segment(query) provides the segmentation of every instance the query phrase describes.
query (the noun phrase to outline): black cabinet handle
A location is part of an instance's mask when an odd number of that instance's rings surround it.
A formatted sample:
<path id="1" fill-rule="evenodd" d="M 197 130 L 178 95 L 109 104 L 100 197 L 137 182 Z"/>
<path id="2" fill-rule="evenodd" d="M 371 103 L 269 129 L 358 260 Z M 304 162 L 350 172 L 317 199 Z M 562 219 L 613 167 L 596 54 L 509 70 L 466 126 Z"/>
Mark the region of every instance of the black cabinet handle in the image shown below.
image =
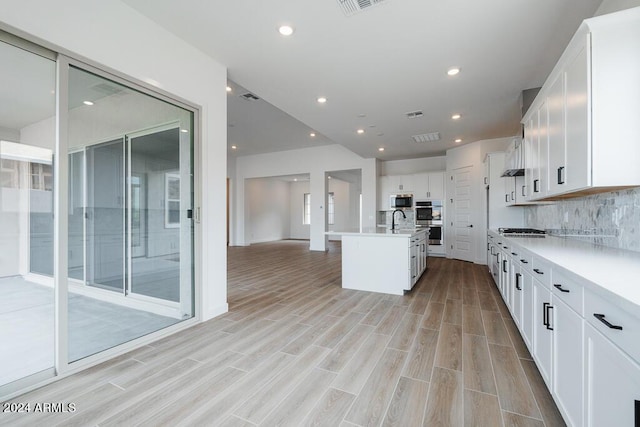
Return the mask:
<path id="1" fill-rule="evenodd" d="M 565 183 L 564 174 L 565 167 L 563 166 L 562 166 L 557 169 L 557 183 L 560 184 L 560 185 Z"/>
<path id="2" fill-rule="evenodd" d="M 522 195 L 523 197 L 526 196 L 525 193 L 525 185 L 522 185 L 522 189 L 521 192 L 522 190 Z"/>
<path id="3" fill-rule="evenodd" d="M 516 289 L 521 291 L 522 289 L 520 285 L 520 279 L 522 275 L 520 273 L 516 273 L 516 281 L 515 285 Z"/>
<path id="4" fill-rule="evenodd" d="M 516 256 L 519 254 L 512 252 L 511 251 L 511 255 Z"/>
<path id="5" fill-rule="evenodd" d="M 544 304 L 543 302 L 543 325 L 547 327 L 549 326 L 548 321 L 548 315 L 547 306 L 550 304 L 545 302 Z"/>
<path id="6" fill-rule="evenodd" d="M 529 264 L 527 263 L 529 262 L 524 259 L 519 260 L 521 261 L 521 263 L 525 264 Z"/>
<path id="7" fill-rule="evenodd" d="M 509 202 L 508 195 L 509 194 L 505 194 L 505 202 L 508 203 Z"/>
<path id="8" fill-rule="evenodd" d="M 538 274 L 542 275 L 545 273 L 543 272 L 538 269 L 535 269 L 534 267 L 533 271 Z"/>
<path id="9" fill-rule="evenodd" d="M 534 187 L 534 191 L 535 193 L 539 192 L 539 179 L 537 179 L 533 181 Z"/>
<path id="10" fill-rule="evenodd" d="M 502 261 L 503 265 L 503 272 L 506 273 L 507 273 L 506 264 L 507 260 L 504 260 Z"/>
<path id="11" fill-rule="evenodd" d="M 553 308 L 553 306 L 552 305 L 548 303 L 543 303 L 546 304 L 546 321 L 547 319 L 546 328 L 549 330 L 553 330 L 550 323 L 550 312 Z"/>
<path id="12" fill-rule="evenodd" d="M 503 246 L 504 249 L 508 249 L 508 246 Z"/>
<path id="13" fill-rule="evenodd" d="M 635 425 L 636 427 L 640 426 L 640 402 L 639 400 L 635 400 Z"/>
<path id="14" fill-rule="evenodd" d="M 559 290 L 564 293 L 569 293 L 570 291 L 570 290 L 562 288 L 562 285 L 560 284 L 554 284 L 553 286 Z"/>
<path id="15" fill-rule="evenodd" d="M 600 314 L 594 313 L 594 317 L 596 318 L 610 328 L 610 329 L 623 330 L 623 327 L 618 325 L 614 325 L 607 321 L 604 314 Z"/>
<path id="16" fill-rule="evenodd" d="M 514 200 L 515 200 L 515 191 L 512 191 L 511 194 L 511 199 Z"/>

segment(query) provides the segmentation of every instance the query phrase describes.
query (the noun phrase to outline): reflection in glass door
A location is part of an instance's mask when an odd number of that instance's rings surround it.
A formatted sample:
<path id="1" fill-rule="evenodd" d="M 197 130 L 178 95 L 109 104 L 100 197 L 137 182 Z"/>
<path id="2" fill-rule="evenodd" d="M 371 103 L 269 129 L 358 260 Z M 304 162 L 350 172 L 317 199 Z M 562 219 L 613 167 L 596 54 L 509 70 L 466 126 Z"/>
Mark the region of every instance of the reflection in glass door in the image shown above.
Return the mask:
<path id="1" fill-rule="evenodd" d="M 181 209 L 181 202 L 186 208 L 190 208 L 189 192 L 181 199 L 181 189 L 180 158 L 189 155 L 189 144 L 185 145 L 186 151 L 181 154 L 180 129 L 174 125 L 173 127 L 156 129 L 129 136 L 129 197 L 131 208 L 129 212 L 129 246 L 131 255 L 129 270 L 129 290 L 132 295 L 152 298 L 167 303 L 180 303 L 180 276 L 181 254 L 190 265 L 188 253 L 180 254 L 183 210 L 187 228 L 190 222 L 186 214 L 186 209 Z M 185 174 L 187 182 L 190 175 L 187 170 Z"/>
<path id="2" fill-rule="evenodd" d="M 124 193 L 124 145 L 123 138 L 89 147 L 86 151 L 87 163 L 87 197 L 86 228 L 87 254 L 87 284 L 93 286 L 120 292 L 124 292 L 125 283 L 124 278 L 124 220 L 125 216 Z"/>
<path id="3" fill-rule="evenodd" d="M 191 217 L 193 186 L 193 112 L 96 74 L 71 66 L 69 73 L 69 169 L 70 177 L 69 196 L 69 274 L 71 278 L 69 292 L 69 360 L 75 361 L 161 329 L 193 316 L 193 223 Z"/>

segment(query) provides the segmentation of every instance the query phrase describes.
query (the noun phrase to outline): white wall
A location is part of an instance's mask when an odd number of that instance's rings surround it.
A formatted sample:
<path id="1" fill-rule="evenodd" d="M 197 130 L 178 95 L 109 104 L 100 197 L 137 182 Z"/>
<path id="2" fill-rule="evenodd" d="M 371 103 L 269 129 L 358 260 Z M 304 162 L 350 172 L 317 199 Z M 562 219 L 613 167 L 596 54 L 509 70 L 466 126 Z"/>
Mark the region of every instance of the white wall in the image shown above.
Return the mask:
<path id="1" fill-rule="evenodd" d="M 219 208 L 225 204 L 226 150 L 226 67 L 162 28 L 126 5 L 116 0 L 64 0 L 53 2 L 46 0 L 28 0 L 17 2 L 10 0 L 0 0 L 2 29 L 36 36 L 47 47 L 65 51 L 79 57 L 84 57 L 182 98 L 201 107 L 201 151 L 195 158 L 200 162 L 201 172 L 198 184 L 202 189 L 201 208 L 202 220 L 196 231 L 201 245 L 199 264 L 201 268 L 197 273 L 198 283 L 203 284 L 201 310 L 204 320 L 227 311 L 226 294 L 226 281 L 225 210 Z"/>
<path id="2" fill-rule="evenodd" d="M 438 156 L 436 157 L 427 157 L 423 158 L 402 160 L 384 161 L 381 162 L 380 175 L 397 175 L 410 174 L 424 172 L 444 171 L 446 168 L 446 156 Z"/>
<path id="3" fill-rule="evenodd" d="M 304 194 L 310 192 L 310 185 L 309 181 L 290 182 L 290 231 L 289 236 L 293 239 L 310 239 L 310 224 L 303 224 L 303 212 Z"/>
<path id="4" fill-rule="evenodd" d="M 288 182 L 272 179 L 248 179 L 245 184 L 245 204 L 250 228 L 249 243 L 255 243 L 280 240 L 289 238 L 290 228 L 290 187 Z"/>
<path id="5" fill-rule="evenodd" d="M 245 220 L 246 210 L 244 205 L 245 197 L 245 180 L 251 178 L 280 176 L 284 175 L 305 174 L 310 174 L 310 191 L 312 197 L 310 237 L 310 250 L 326 251 L 327 239 L 325 235 L 325 205 L 323 196 L 327 191 L 327 185 L 326 172 L 331 171 L 360 169 L 362 173 L 363 217 L 363 226 L 375 227 L 377 159 L 364 159 L 354 153 L 339 145 L 328 145 L 324 146 L 257 155 L 238 157 L 236 167 L 236 184 L 234 195 L 237 204 L 234 218 L 234 238 L 231 245 L 246 245 L 249 241 L 247 237 L 249 223 Z M 316 194 L 322 195 L 317 198 Z"/>

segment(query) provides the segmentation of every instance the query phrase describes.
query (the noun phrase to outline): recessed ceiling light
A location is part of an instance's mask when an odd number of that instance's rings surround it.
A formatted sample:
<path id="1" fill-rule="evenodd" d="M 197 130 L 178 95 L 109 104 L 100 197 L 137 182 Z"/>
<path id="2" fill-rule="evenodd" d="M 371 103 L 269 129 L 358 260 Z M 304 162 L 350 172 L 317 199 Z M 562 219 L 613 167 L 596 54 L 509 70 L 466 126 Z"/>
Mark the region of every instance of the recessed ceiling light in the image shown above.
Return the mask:
<path id="1" fill-rule="evenodd" d="M 328 179 L 332 179 L 332 177 L 330 176 L 328 176 Z"/>
<path id="2" fill-rule="evenodd" d="M 458 143 L 462 142 L 462 139 L 458 138 L 459 139 L 455 139 L 455 141 L 453 142 Z"/>
<path id="3" fill-rule="evenodd" d="M 183 133 L 187 133 L 190 132 L 186 129 L 181 129 L 181 132 Z"/>
<path id="4" fill-rule="evenodd" d="M 226 91 L 228 92 L 232 92 L 232 88 L 230 86 L 226 86 Z"/>
<path id="5" fill-rule="evenodd" d="M 288 25 L 283 25 L 278 28 L 278 31 L 281 35 L 285 36 L 289 36 L 293 34 L 294 30 L 294 29 L 292 26 Z"/>
<path id="6" fill-rule="evenodd" d="M 357 132 L 359 134 L 363 134 L 365 132 L 364 129 L 358 129 Z"/>
<path id="7" fill-rule="evenodd" d="M 386 149 L 383 147 L 382 147 L 378 148 L 379 153 L 380 152 L 382 152 Z"/>
<path id="8" fill-rule="evenodd" d="M 310 132 L 310 137 L 312 137 L 312 138 L 316 136 L 316 134 L 312 132 L 311 134 Z"/>
<path id="9" fill-rule="evenodd" d="M 322 104 L 327 102 L 327 98 L 325 97 L 318 97 L 317 100 L 317 102 Z"/>
<path id="10" fill-rule="evenodd" d="M 237 148 L 237 146 L 236 145 L 232 145 L 231 148 L 231 149 L 236 150 Z"/>
<path id="11" fill-rule="evenodd" d="M 454 120 L 460 119 L 461 117 L 461 115 L 459 114 L 455 114 L 450 117 Z"/>
<path id="12" fill-rule="evenodd" d="M 457 75 L 460 71 L 460 68 L 456 67 L 451 67 L 447 72 L 447 73 L 449 76 L 453 76 Z"/>
<path id="13" fill-rule="evenodd" d="M 294 181 L 296 182 L 299 180 L 296 178 L 294 178 Z"/>
<path id="14" fill-rule="evenodd" d="M 95 104 L 91 101 L 85 100 L 87 101 L 83 101 L 83 105 L 84 104 L 88 106 L 91 106 Z"/>

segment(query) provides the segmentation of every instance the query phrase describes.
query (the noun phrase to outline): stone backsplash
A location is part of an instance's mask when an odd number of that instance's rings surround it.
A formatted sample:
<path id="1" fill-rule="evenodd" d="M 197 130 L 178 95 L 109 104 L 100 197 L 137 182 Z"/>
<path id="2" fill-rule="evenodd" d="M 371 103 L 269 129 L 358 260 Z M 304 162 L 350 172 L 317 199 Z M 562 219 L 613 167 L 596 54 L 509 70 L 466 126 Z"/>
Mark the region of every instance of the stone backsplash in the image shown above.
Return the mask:
<path id="1" fill-rule="evenodd" d="M 525 209 L 525 219 L 528 227 L 546 230 L 552 234 L 588 241 L 600 245 L 640 252 L 640 188 L 624 190 L 559 201 L 549 205 L 542 205 L 530 206 Z"/>

